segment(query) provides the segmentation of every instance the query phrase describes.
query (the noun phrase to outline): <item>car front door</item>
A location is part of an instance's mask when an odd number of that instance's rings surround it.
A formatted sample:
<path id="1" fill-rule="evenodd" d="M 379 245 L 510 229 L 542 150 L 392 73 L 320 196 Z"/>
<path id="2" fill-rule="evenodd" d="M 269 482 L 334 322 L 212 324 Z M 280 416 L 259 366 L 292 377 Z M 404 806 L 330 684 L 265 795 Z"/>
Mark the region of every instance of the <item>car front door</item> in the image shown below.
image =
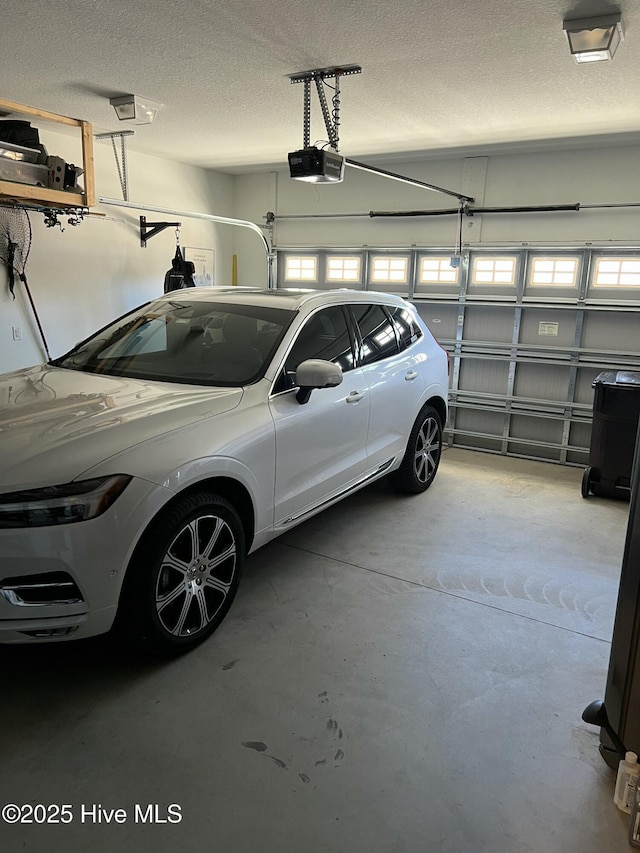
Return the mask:
<path id="1" fill-rule="evenodd" d="M 282 529 L 338 495 L 362 478 L 367 470 L 366 446 L 370 403 L 369 388 L 361 367 L 354 367 L 353 341 L 347 325 L 347 315 L 343 306 L 329 306 L 313 313 L 302 327 L 286 358 L 273 388 L 270 404 L 276 436 L 275 526 Z M 301 405 L 296 399 L 295 370 L 301 362 L 310 358 L 325 359 L 341 366 L 344 376 L 342 384 L 335 388 L 314 389 L 307 403 Z"/>

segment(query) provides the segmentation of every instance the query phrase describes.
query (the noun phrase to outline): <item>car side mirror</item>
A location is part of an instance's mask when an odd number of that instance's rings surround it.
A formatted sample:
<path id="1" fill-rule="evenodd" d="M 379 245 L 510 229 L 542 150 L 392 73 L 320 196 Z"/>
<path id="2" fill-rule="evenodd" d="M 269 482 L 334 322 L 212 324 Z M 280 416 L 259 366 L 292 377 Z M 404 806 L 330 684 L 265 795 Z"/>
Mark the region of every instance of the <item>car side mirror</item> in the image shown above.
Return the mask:
<path id="1" fill-rule="evenodd" d="M 299 387 L 296 398 L 300 404 L 306 404 L 310 397 L 312 390 L 324 388 L 335 387 L 341 384 L 343 380 L 343 373 L 339 366 L 329 361 L 318 359 L 307 359 L 298 366 L 295 375 L 295 382 Z"/>

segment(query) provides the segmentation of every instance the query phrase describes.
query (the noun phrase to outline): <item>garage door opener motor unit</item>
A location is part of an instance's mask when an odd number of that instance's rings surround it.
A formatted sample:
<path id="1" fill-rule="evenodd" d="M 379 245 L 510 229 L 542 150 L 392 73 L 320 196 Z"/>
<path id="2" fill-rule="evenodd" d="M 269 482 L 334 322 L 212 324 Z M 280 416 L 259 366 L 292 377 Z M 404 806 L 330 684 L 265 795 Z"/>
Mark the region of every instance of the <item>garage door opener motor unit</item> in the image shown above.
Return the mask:
<path id="1" fill-rule="evenodd" d="M 303 102 L 303 148 L 288 154 L 288 160 L 291 178 L 314 183 L 335 183 L 343 181 L 345 159 L 339 152 L 340 96 L 340 77 L 362 73 L 360 65 L 346 65 L 344 66 L 310 70 L 289 75 L 292 83 L 302 83 L 304 87 Z M 328 140 L 321 149 L 311 145 L 310 125 L 311 121 L 311 83 L 315 85 L 323 117 Z M 333 91 L 331 112 L 328 106 L 325 89 L 327 79 L 334 79 L 334 84 L 330 87 Z"/>
<path id="2" fill-rule="evenodd" d="M 293 152 L 288 154 L 290 177 L 300 180 L 317 183 L 332 182 L 339 182 L 343 180 L 344 168 L 344 160 L 343 156 L 334 151 L 310 147 Z"/>

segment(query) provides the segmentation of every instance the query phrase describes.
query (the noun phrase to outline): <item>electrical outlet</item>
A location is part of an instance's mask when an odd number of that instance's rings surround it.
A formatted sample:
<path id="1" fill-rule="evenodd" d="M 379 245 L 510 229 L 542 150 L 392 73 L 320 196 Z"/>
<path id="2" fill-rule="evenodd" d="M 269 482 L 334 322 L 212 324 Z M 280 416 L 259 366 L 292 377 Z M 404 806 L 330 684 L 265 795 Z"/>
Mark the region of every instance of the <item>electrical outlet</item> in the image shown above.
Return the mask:
<path id="1" fill-rule="evenodd" d="M 14 341 L 22 341 L 23 339 L 22 328 L 19 326 L 12 326 L 12 335 Z"/>

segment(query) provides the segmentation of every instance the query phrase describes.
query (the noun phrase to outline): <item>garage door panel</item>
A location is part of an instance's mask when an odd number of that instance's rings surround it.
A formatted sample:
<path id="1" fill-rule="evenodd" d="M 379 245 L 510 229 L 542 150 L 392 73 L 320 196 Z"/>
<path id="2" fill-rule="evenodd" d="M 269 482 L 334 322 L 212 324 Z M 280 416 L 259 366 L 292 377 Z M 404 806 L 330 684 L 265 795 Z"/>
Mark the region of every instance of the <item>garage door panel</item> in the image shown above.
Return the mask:
<path id="1" fill-rule="evenodd" d="M 504 415 L 497 413 L 477 410 L 458 410 L 456 421 L 456 432 L 453 443 L 458 445 L 480 449 L 500 451 L 504 421 Z"/>
<path id="2" fill-rule="evenodd" d="M 577 312 L 568 310 L 556 309 L 539 309 L 527 308 L 523 310 L 520 329 L 520 339 L 522 343 L 540 346 L 572 348 L 575 341 Z"/>
<path id="3" fill-rule="evenodd" d="M 514 306 L 503 306 L 499 305 L 483 306 L 468 305 L 465 312 L 464 333 L 464 339 L 471 341 L 483 341 L 510 344 L 513 338 L 514 314 Z"/>
<path id="4" fill-rule="evenodd" d="M 563 421 L 534 416 L 520 415 L 511 415 L 510 436 L 513 438 L 535 442 L 539 442 L 560 444 L 562 439 L 563 425 Z"/>
<path id="5" fill-rule="evenodd" d="M 509 369 L 509 365 L 503 361 L 468 357 L 463 360 L 460 371 L 459 389 L 488 394 L 504 396 L 506 394 Z"/>
<path id="6" fill-rule="evenodd" d="M 526 442 L 521 443 L 517 442 L 509 441 L 507 453 L 511 455 L 524 456 L 528 458 L 538 459 L 542 461 L 556 462 L 559 461 L 559 453 L 558 449 L 550 447 L 545 447 Z"/>
<path id="7" fill-rule="evenodd" d="M 573 447 L 581 447 L 587 449 L 583 452 L 569 450 L 567 456 L 567 462 L 574 464 L 587 465 L 589 457 L 588 448 L 590 447 L 591 427 L 590 423 L 572 423 L 569 434 L 569 445 Z"/>
<path id="8" fill-rule="evenodd" d="M 458 267 L 451 267 L 448 250 L 416 246 L 406 249 L 379 248 L 349 249 L 348 254 L 360 256 L 363 275 L 369 283 L 376 257 L 391 262 L 405 257 L 409 295 L 432 333 L 450 353 L 450 407 L 448 442 L 510 455 L 531 456 L 581 466 L 588 460 L 594 379 L 602 370 L 640 370 L 640 284 L 637 267 L 638 250 L 567 246 L 557 247 L 494 246 L 482 245 L 464 249 Z M 294 251 L 308 267 L 310 254 L 318 256 L 318 277 L 324 281 L 329 257 L 347 250 L 305 248 Z M 389 287 L 402 286 L 390 279 Z"/>
<path id="9" fill-rule="evenodd" d="M 574 396 L 574 401 L 581 404 L 589 405 L 590 408 L 593 405 L 594 391 L 592 384 L 597 375 L 602 371 L 598 368 L 582 367 L 577 370 L 576 384 Z"/>
<path id="10" fill-rule="evenodd" d="M 440 341 L 447 340 L 454 340 L 456 336 L 458 315 L 458 310 L 457 306 L 434 303 L 424 304 L 418 303 L 417 307 L 420 315 L 436 339 Z"/>
<path id="11" fill-rule="evenodd" d="M 626 313 L 615 311 L 597 312 L 588 312 L 584 321 L 582 339 L 582 347 L 587 349 L 608 351 L 637 352 L 640 347 L 640 315 L 636 313 Z"/>
<path id="12" fill-rule="evenodd" d="M 533 399 L 544 401 L 566 401 L 568 392 L 570 372 L 570 366 L 559 365 L 519 363 L 516 370 L 514 388 L 514 396 Z"/>

